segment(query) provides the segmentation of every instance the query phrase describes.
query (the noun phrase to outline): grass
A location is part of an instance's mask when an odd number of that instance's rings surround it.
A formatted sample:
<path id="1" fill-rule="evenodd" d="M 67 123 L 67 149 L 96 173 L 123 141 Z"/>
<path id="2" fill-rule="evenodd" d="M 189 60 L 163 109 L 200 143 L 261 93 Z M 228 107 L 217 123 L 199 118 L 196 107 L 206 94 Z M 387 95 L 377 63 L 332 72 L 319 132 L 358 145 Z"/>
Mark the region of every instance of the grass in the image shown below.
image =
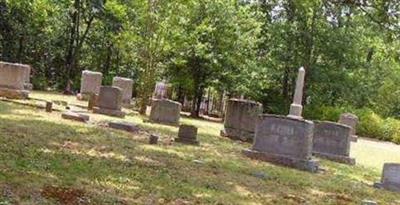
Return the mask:
<path id="1" fill-rule="evenodd" d="M 144 123 L 144 118 L 131 111 L 124 120 L 136 123 L 147 132 L 131 134 L 101 127 L 102 122 L 117 119 L 101 115 L 91 114 L 92 124 L 82 124 L 61 119 L 60 113 L 54 112 L 50 114 L 34 108 L 0 101 L 0 204 L 178 204 L 298 204 L 360 204 L 363 199 L 375 200 L 380 204 L 400 204 L 400 194 L 372 188 L 373 182 L 379 181 L 382 162 L 400 162 L 400 148 L 390 144 L 385 146 L 381 143 L 362 140 L 353 146 L 352 155 L 357 158 L 358 166 L 349 166 L 322 160 L 321 162 L 326 171 L 317 175 L 248 159 L 241 154 L 241 150 L 252 145 L 219 137 L 219 132 L 222 127 L 220 123 L 184 118 L 181 122 L 198 126 L 201 146 L 187 146 L 170 142 L 177 133 L 177 128 L 158 124 Z M 39 99 L 64 101 L 70 104 L 83 105 L 86 103 L 78 102 L 73 98 L 52 93 L 35 92 L 31 96 Z M 158 145 L 148 145 L 148 132 L 160 134 L 162 142 Z M 37 100 L 32 100 L 27 103 L 43 103 Z M 57 108 L 63 108 L 62 102 Z"/>

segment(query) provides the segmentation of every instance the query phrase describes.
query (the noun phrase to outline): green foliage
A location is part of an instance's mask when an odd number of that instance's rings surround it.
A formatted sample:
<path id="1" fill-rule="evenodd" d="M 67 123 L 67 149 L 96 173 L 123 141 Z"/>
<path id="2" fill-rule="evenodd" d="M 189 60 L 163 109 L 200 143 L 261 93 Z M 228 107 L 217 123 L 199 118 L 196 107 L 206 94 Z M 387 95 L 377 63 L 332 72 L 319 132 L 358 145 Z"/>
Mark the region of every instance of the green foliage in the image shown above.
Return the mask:
<path id="1" fill-rule="evenodd" d="M 85 69 L 100 71 L 104 76 L 104 84 L 110 84 L 113 77 L 117 75 L 134 79 L 136 97 L 143 113 L 157 81 L 166 80 L 173 85 L 174 100 L 192 99 L 193 103 L 192 111 L 196 114 L 206 91 L 210 89 L 219 97 L 224 93 L 231 97 L 243 96 L 263 103 L 266 113 L 287 114 L 293 95 L 297 70 L 301 65 L 306 68 L 305 106 L 306 114 L 314 119 L 331 120 L 339 114 L 328 107 L 360 109 L 368 109 L 384 118 L 400 118 L 400 66 L 399 15 L 394 14 L 400 7 L 399 1 L 368 0 L 361 4 L 351 1 L 304 0 L 262 1 L 257 2 L 224 0 L 138 0 L 134 1 L 116 0 L 71 0 L 67 1 L 39 0 L 28 1 L 18 0 L 0 0 L 0 60 L 27 63 L 33 66 L 33 82 L 37 89 L 65 89 L 67 82 L 72 81 L 74 90 L 79 90 L 81 71 Z"/>

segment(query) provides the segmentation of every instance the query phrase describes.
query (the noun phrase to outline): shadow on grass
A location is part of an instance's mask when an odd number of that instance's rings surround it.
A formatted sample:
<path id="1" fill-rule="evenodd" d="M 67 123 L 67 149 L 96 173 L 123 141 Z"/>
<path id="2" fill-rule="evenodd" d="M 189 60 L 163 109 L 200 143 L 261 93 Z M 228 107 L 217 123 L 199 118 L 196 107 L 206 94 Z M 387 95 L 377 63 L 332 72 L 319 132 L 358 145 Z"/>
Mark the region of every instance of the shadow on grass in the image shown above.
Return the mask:
<path id="1" fill-rule="evenodd" d="M 41 195 L 41 190 L 48 186 L 79 188 L 95 204 L 143 204 L 159 200 L 168 203 L 174 203 L 177 199 L 200 204 L 248 204 L 255 201 L 275 203 L 286 202 L 285 193 L 292 193 L 302 196 L 308 201 L 318 202 L 319 197 L 331 200 L 337 195 L 309 195 L 305 190 L 314 190 L 322 192 L 356 193 L 354 201 L 371 193 L 371 189 L 364 184 L 359 183 L 356 178 L 362 170 L 343 167 L 328 163 L 330 172 L 341 172 L 339 178 L 333 173 L 315 175 L 251 160 L 249 160 L 237 152 L 248 144 L 237 144 L 209 133 L 201 131 L 200 136 L 206 146 L 195 147 L 179 145 L 173 146 L 160 145 L 156 146 L 148 145 L 146 136 L 134 135 L 128 133 L 83 125 L 67 124 L 47 121 L 33 117 L 29 119 L 6 118 L 0 118 L 0 189 L 8 189 L 11 194 L 7 195 L 5 200 L 18 203 L 24 200 L 45 204 L 48 199 Z M 154 124 L 148 124 L 149 129 L 172 136 L 176 135 L 178 129 Z M 0 104 L 0 113 L 14 114 L 15 110 L 14 106 Z M 259 172 L 264 173 L 265 177 L 254 176 Z M 199 157 L 203 162 L 193 162 Z M 391 194 L 388 199 L 392 199 Z"/>

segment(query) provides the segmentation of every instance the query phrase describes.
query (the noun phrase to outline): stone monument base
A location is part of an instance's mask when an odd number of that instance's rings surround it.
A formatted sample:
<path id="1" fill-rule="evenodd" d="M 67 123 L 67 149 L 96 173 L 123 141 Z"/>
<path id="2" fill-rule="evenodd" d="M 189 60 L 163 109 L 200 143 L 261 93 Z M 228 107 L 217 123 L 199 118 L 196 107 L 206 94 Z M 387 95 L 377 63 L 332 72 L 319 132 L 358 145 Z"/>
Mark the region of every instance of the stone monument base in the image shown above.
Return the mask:
<path id="1" fill-rule="evenodd" d="M 18 90 L 6 88 L 0 88 L 0 95 L 1 97 L 5 97 L 11 99 L 28 99 L 29 97 L 29 91 L 25 90 Z"/>
<path id="2" fill-rule="evenodd" d="M 354 158 L 349 157 L 345 156 L 336 155 L 325 153 L 314 152 L 313 155 L 319 157 L 327 159 L 333 161 L 337 162 L 351 165 L 355 165 L 356 162 Z"/>
<path id="3" fill-rule="evenodd" d="M 112 116 L 123 118 L 125 117 L 126 113 L 119 110 L 114 110 L 102 108 L 93 108 L 93 112 L 98 114 L 102 114 Z"/>
<path id="4" fill-rule="evenodd" d="M 243 154 L 250 158 L 263 161 L 270 162 L 274 164 L 281 165 L 298 169 L 314 173 L 318 171 L 319 167 L 319 161 L 312 159 L 305 160 L 301 159 L 297 159 L 286 156 L 267 153 L 265 153 L 249 149 L 245 149 L 247 150 L 243 150 Z"/>
<path id="5" fill-rule="evenodd" d="M 232 128 L 229 128 L 225 127 L 224 129 L 220 131 L 220 136 L 225 137 L 227 137 L 234 140 L 240 140 L 246 142 L 252 142 L 254 137 L 254 132 L 250 132 L 245 130 L 241 130 Z"/>

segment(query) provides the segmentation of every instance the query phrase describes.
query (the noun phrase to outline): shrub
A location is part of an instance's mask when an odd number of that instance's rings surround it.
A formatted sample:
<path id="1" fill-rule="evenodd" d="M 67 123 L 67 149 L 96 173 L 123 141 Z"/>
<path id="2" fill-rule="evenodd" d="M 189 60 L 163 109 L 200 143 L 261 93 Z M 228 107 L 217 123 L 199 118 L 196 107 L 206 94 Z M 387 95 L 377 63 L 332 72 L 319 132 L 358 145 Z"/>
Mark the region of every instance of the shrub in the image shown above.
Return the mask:
<path id="1" fill-rule="evenodd" d="M 357 135 L 365 137 L 374 138 L 382 140 L 389 141 L 400 144 L 400 120 L 392 118 L 383 118 L 372 110 L 367 108 L 359 109 L 346 108 L 340 107 L 321 106 L 317 107 L 308 108 L 305 112 L 305 116 L 307 119 L 320 120 L 324 120 L 336 122 L 339 118 L 341 114 L 347 112 L 356 114 L 359 118 L 359 123 L 357 127 Z"/>

